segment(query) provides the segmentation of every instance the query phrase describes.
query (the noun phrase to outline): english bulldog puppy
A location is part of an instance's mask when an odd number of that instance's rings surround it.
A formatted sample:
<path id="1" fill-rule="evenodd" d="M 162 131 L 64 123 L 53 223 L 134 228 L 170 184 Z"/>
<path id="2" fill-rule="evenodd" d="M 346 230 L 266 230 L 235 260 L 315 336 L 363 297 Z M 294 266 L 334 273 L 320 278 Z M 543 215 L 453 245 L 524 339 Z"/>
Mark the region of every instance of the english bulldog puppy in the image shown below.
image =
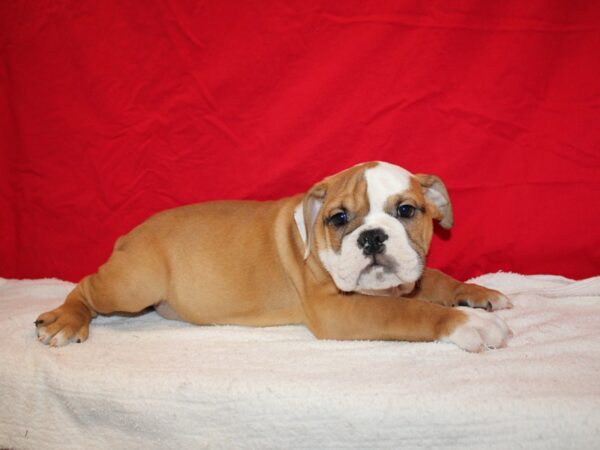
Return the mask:
<path id="1" fill-rule="evenodd" d="M 117 240 L 110 258 L 96 273 L 83 278 L 60 307 L 40 315 L 35 322 L 39 341 L 54 347 L 88 339 L 90 320 L 98 314 L 135 313 L 152 306 L 164 317 L 201 325 L 218 324 L 261 326 L 305 324 L 318 339 L 358 340 L 448 341 L 472 353 L 505 346 L 510 332 L 504 320 L 489 311 L 510 307 L 509 300 L 499 292 L 472 284 L 464 284 L 440 272 L 424 267 L 436 219 L 444 229 L 453 225 L 453 213 L 447 190 L 442 181 L 434 175 L 414 175 L 401 167 L 383 162 L 367 162 L 323 179 L 306 193 L 274 201 L 215 201 L 171 209 L 155 215 Z"/>

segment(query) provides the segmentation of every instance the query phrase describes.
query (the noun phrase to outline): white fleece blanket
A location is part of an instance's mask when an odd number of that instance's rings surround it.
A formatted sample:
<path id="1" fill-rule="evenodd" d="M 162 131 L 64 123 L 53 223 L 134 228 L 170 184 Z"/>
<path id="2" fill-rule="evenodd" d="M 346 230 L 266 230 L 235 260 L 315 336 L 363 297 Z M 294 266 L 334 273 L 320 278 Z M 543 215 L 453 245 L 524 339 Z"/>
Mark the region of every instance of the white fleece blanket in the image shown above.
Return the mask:
<path id="1" fill-rule="evenodd" d="M 40 312 L 59 305 L 72 284 L 56 280 L 0 280 L 0 448 L 31 449 L 269 449 L 480 448 L 515 449 L 600 449 L 600 277 L 575 282 L 561 277 L 497 273 L 478 278 L 478 283 L 504 291 L 514 303 L 514 309 L 498 312 L 515 332 L 506 349 L 471 355 L 447 343 L 361 342 L 317 341 L 303 326 L 265 328 L 201 327 L 162 319 L 153 312 L 137 318 L 112 317 L 95 319 L 88 342 L 51 349 L 36 341 L 33 322 Z"/>

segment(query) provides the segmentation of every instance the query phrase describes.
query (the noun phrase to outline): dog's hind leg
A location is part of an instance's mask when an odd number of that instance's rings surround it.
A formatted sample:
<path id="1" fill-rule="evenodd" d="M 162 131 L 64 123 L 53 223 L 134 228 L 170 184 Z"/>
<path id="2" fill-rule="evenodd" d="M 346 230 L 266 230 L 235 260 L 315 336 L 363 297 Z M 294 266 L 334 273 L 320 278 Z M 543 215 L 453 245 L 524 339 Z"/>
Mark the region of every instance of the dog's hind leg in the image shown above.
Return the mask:
<path id="1" fill-rule="evenodd" d="M 117 246 L 111 257 L 95 274 L 84 277 L 68 296 L 60 307 L 40 315 L 35 322 L 38 338 L 41 342 L 54 346 L 61 346 L 73 342 L 83 342 L 88 338 L 90 320 L 98 314 L 108 314 L 117 312 L 136 313 L 160 302 L 166 296 L 166 269 L 156 249 L 137 246 L 135 251 Z"/>

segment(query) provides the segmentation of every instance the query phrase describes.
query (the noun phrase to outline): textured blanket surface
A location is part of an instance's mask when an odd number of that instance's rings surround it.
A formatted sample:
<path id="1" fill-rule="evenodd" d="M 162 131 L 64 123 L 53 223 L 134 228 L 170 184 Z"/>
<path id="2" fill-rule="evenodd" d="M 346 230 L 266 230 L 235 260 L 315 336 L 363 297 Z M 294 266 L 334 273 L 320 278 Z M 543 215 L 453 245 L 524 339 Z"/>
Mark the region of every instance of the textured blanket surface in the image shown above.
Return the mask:
<path id="1" fill-rule="evenodd" d="M 95 318 L 88 342 L 50 349 L 35 340 L 33 321 L 40 312 L 59 305 L 73 284 L 57 280 L 0 280 L 0 448 L 31 449 L 89 449 L 274 448 L 365 449 L 378 448 L 543 448 L 572 449 L 600 448 L 600 276 L 577 282 L 556 276 L 528 276 L 502 273 L 481 276 L 476 282 L 504 291 L 514 303 L 513 310 L 498 311 L 515 333 L 507 348 L 473 355 L 447 343 L 360 342 L 317 341 L 304 326 L 250 328 L 226 326 L 202 327 L 162 319 L 153 312 L 134 318 L 113 316 Z"/>

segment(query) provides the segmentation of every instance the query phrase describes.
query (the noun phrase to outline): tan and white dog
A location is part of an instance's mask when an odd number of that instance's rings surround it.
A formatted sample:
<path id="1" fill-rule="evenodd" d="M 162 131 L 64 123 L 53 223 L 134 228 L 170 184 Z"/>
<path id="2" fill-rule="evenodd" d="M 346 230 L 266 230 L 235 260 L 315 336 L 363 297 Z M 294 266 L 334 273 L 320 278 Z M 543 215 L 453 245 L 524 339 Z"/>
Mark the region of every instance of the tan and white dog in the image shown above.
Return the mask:
<path id="1" fill-rule="evenodd" d="M 60 307 L 40 315 L 35 323 L 39 340 L 54 347 L 87 340 L 90 320 L 97 315 L 118 312 L 135 313 L 152 306 L 163 316 L 199 324 L 232 324 L 258 326 L 305 324 L 317 338 L 422 341 L 449 341 L 468 351 L 504 347 L 510 332 L 504 321 L 495 315 L 477 308 L 492 310 L 510 307 L 508 299 L 501 293 L 472 284 L 464 284 L 438 271 L 424 268 L 435 219 L 445 228 L 451 228 L 453 221 L 452 209 L 446 188 L 438 177 L 431 175 L 414 175 L 400 167 L 382 162 L 361 164 L 324 179 L 304 194 L 269 202 L 237 201 L 219 201 L 181 207 L 159 213 L 117 240 L 112 256 L 95 274 L 84 277 Z"/>

